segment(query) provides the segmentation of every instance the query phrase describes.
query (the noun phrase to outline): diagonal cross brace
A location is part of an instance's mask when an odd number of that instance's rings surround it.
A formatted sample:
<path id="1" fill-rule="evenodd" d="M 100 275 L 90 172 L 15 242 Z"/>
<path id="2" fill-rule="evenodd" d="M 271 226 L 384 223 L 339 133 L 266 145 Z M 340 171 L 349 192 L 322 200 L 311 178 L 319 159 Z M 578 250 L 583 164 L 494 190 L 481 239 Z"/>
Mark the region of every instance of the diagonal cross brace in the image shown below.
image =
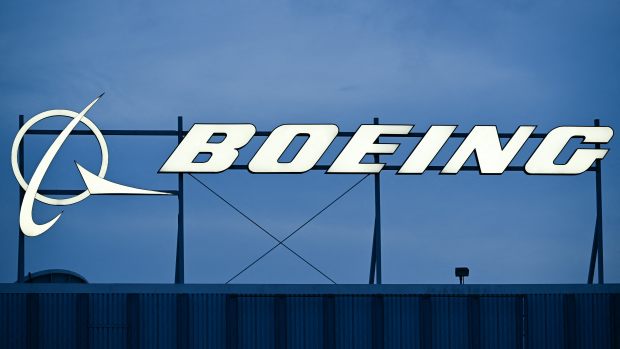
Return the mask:
<path id="1" fill-rule="evenodd" d="M 276 244 L 226 282 L 228 284 L 267 255 L 281 245 L 323 276 L 324 277 L 334 284 L 336 284 L 336 282 L 298 253 L 285 244 L 286 239 L 287 240 L 313 220 L 330 207 L 341 198 L 362 182 L 368 175 L 365 176 L 331 202 L 301 225 L 283 239 L 279 239 L 251 218 L 236 207 L 222 196 L 192 174 L 190 174 L 191 177 L 229 206 L 277 242 Z"/>

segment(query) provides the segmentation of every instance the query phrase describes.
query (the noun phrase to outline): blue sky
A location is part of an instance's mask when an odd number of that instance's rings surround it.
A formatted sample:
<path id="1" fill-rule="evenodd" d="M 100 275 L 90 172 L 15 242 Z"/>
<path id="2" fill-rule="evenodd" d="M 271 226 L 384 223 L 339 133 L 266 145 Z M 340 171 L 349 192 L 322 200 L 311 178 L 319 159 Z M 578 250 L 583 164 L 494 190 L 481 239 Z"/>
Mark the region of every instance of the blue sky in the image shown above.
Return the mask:
<path id="1" fill-rule="evenodd" d="M 334 123 L 349 131 L 379 115 L 383 123 L 412 123 L 419 132 L 434 124 L 457 124 L 462 132 L 477 124 L 497 124 L 501 131 L 512 132 L 520 124 L 536 124 L 543 133 L 558 125 L 591 125 L 595 116 L 616 129 L 620 104 L 620 4 L 613 1 L 347 1 L 73 2 L 4 1 L 0 6 L 0 186 L 2 197 L 0 248 L 0 282 L 15 281 L 18 220 L 18 188 L 11 171 L 9 156 L 19 113 L 28 118 L 44 110 L 59 108 L 79 111 L 102 91 L 107 93 L 88 115 L 101 129 L 176 129 L 176 117 L 183 114 L 186 129 L 195 122 L 251 122 L 263 131 L 284 123 Z M 398 176 L 386 171 L 382 176 L 384 283 L 454 283 L 453 267 L 470 266 L 470 283 L 582 283 L 586 278 L 595 219 L 594 177 L 591 173 L 573 177 L 535 177 L 516 172 L 497 177 L 465 173 L 454 176 Z M 64 209 L 64 215 L 52 230 L 37 238 L 26 238 L 26 272 L 57 267 L 74 270 L 93 282 L 169 282 L 173 281 L 176 226 L 176 202 L 173 198 L 131 197 L 94 197 L 63 209 L 35 204 L 35 220 L 44 221 Z M 272 246 L 273 241 L 188 177 L 186 181 L 186 282 L 222 283 Z M 276 236 L 282 238 L 361 177 L 354 175 L 252 175 L 241 172 L 199 176 Z M 339 283 L 365 283 L 368 277 L 373 219 L 373 181 L 368 180 L 292 238 L 289 245 Z M 107 178 L 126 184 L 158 189 L 175 187 L 175 176 L 155 173 L 175 146 L 175 140 L 107 137 L 111 160 Z M 620 156 L 612 139 L 603 170 L 606 282 L 620 282 Z M 234 281 L 246 283 L 314 283 L 327 281 L 281 247 Z M 42 187 L 83 188 L 72 161 L 76 160 L 95 172 L 99 165 L 96 142 L 90 137 L 72 137 L 64 146 L 45 179 Z M 28 137 L 26 173 L 30 176 L 52 137 Z M 396 164 L 416 143 L 404 142 L 396 155 L 384 160 Z M 248 160 L 262 140 L 256 139 L 239 158 Z M 66 120 L 52 120 L 39 126 L 61 127 Z M 515 162 L 524 160 L 531 145 Z"/>

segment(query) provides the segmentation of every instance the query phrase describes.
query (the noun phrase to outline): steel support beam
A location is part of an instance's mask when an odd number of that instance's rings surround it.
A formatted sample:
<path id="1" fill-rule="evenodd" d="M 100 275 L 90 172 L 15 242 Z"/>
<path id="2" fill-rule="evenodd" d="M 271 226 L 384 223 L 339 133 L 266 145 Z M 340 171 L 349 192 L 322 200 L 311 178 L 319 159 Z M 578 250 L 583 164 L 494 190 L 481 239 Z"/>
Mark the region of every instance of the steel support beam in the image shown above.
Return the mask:
<path id="1" fill-rule="evenodd" d="M 474 172 L 479 172 L 480 170 L 479 166 L 475 165 L 465 165 L 461 167 L 460 171 L 467 172 L 473 171 Z M 327 171 L 332 165 L 318 164 L 313 166 L 310 170 L 315 171 Z M 246 164 L 233 164 L 226 170 L 248 170 L 249 166 Z M 525 166 L 508 166 L 505 171 L 508 172 L 525 172 Z M 401 169 L 401 165 L 392 165 L 386 164 L 382 169 L 382 171 L 397 171 Z M 439 171 L 443 170 L 444 166 L 438 165 L 429 165 L 426 169 L 426 171 Z M 596 172 L 596 166 L 592 166 L 585 171 L 590 172 Z M 410 174 L 411 176 L 415 176 L 420 174 Z M 363 172 L 358 174 L 364 174 Z"/>
<path id="2" fill-rule="evenodd" d="M 375 217 L 372 248 L 371 259 L 371 264 L 369 280 L 369 284 L 375 283 L 375 276 L 376 278 L 376 284 L 382 284 L 381 243 L 381 201 L 380 194 L 381 190 L 380 183 L 380 172 L 374 174 L 374 186 L 375 208 Z M 374 163 L 380 163 L 380 156 L 376 153 L 374 156 Z M 379 119 L 374 117 L 373 122 L 375 124 L 379 124 Z"/>
<path id="3" fill-rule="evenodd" d="M 178 176 L 178 221 L 177 244 L 176 256 L 175 273 L 175 284 L 184 284 L 184 207 L 183 188 L 184 184 L 183 179 L 183 173 L 179 173 Z M 178 116 L 178 129 L 177 133 L 178 137 L 178 143 L 180 144 L 183 138 L 183 123 L 182 116 Z"/>
<path id="4" fill-rule="evenodd" d="M 601 177 L 602 173 L 601 160 L 597 159 L 594 167 L 596 178 L 596 217 L 595 230 L 588 274 L 588 284 L 593 284 L 595 266 L 597 266 L 598 276 L 598 284 L 604 284 L 604 265 L 603 242 L 602 203 L 602 188 Z M 600 119 L 594 119 L 594 126 L 600 126 Z M 595 144 L 595 149 L 600 149 L 600 144 Z"/>
<path id="5" fill-rule="evenodd" d="M 17 282 L 20 283 L 24 281 L 24 268 L 25 256 L 24 235 L 20 226 L 18 229 L 18 252 L 17 275 Z M 18 163 L 19 169 L 23 176 L 25 176 L 24 171 L 24 158 L 25 136 L 19 146 L 18 153 Z M 21 185 L 19 187 L 19 199 L 20 197 L 19 205 L 20 209 L 24 198 L 25 192 Z M 24 122 L 24 115 L 19 115 L 19 129 L 23 128 Z"/>
<path id="6" fill-rule="evenodd" d="M 597 252 L 598 246 L 598 218 L 597 216 L 596 220 L 594 232 L 593 237 L 593 241 L 590 261 L 588 275 L 588 279 L 587 283 L 590 284 L 594 283 L 593 282 L 594 274 L 596 263 Z"/>
<path id="7" fill-rule="evenodd" d="M 105 136 L 178 136 L 178 130 L 108 130 L 104 129 L 99 131 Z M 381 136 L 387 138 L 421 138 L 425 136 L 426 132 L 411 132 L 403 135 L 386 134 Z M 26 132 L 26 134 L 37 135 L 59 135 L 62 130 L 31 129 Z M 356 133 L 353 131 L 339 131 L 336 137 L 350 138 Z M 93 135 L 92 130 L 74 130 L 69 134 L 74 135 Z M 451 133 L 451 138 L 459 138 L 463 139 L 467 137 L 469 133 L 459 132 Z M 268 137 L 272 131 L 256 131 L 254 136 L 259 137 Z M 540 139 L 544 138 L 547 134 L 543 133 L 532 133 L 528 138 Z M 513 137 L 514 133 L 498 133 L 499 138 L 505 139 L 509 139 Z M 189 131 L 183 131 L 183 135 L 187 134 Z"/>
<path id="8" fill-rule="evenodd" d="M 604 265 L 603 242 L 603 234 L 602 211 L 602 189 L 601 178 L 602 172 L 601 161 L 599 158 L 596 162 L 596 197 L 597 219 L 596 225 L 598 226 L 597 235 L 597 247 L 598 263 L 597 267 L 598 271 L 598 284 L 604 284 Z M 600 120 L 595 118 L 594 125 L 596 126 L 600 126 Z M 601 145 L 597 143 L 595 146 L 596 149 L 600 149 Z"/>

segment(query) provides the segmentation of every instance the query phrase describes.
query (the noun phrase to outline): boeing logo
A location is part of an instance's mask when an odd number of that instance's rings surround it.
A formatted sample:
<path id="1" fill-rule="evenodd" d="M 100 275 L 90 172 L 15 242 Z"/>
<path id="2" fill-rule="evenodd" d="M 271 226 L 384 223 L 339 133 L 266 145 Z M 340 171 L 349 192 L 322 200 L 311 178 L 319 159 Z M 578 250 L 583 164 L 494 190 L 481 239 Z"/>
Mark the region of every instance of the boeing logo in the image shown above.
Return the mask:
<path id="1" fill-rule="evenodd" d="M 51 228 L 61 216 L 62 212 L 49 222 L 40 225 L 33 221 L 32 212 L 35 200 L 51 205 L 68 205 L 76 203 L 91 195 L 167 195 L 167 193 L 126 186 L 104 179 L 108 163 L 108 151 L 102 132 L 85 116 L 101 97 L 100 95 L 79 113 L 68 110 L 49 110 L 36 115 L 24 124 L 14 140 L 12 150 L 12 167 L 16 178 L 25 193 L 20 212 L 20 226 L 25 235 L 37 236 Z M 159 173 L 218 173 L 229 169 L 238 157 L 240 149 L 247 145 L 257 132 L 253 124 L 194 124 L 161 167 Z M 340 132 L 336 125 L 324 124 L 284 124 L 261 136 L 268 136 L 247 165 L 247 169 L 252 173 L 304 173 L 316 167 L 318 163 Z M 542 139 L 521 170 L 531 175 L 578 175 L 590 169 L 594 162 L 604 158 L 609 149 L 601 149 L 600 145 L 609 143 L 614 131 L 608 126 L 561 126 L 537 137 Z M 39 186 L 52 161 L 62 145 L 78 123 L 83 123 L 93 132 L 100 146 L 102 162 L 98 174 L 93 173 L 76 163 L 77 168 L 86 186 L 86 190 L 77 196 L 64 199 L 54 199 L 38 194 Z M 481 125 L 473 127 L 469 133 L 461 137 L 463 141 L 440 170 L 440 174 L 458 174 L 471 156 L 475 156 L 480 174 L 502 174 L 534 133 L 536 126 L 520 126 L 514 133 L 502 138 L 510 138 L 503 146 L 496 126 Z M 400 146 L 399 142 L 380 142 L 380 138 L 408 137 L 414 126 L 409 124 L 393 125 L 372 124 L 360 126 L 356 132 L 345 135 L 351 138 L 331 164 L 325 168 L 328 174 L 352 173 L 357 174 L 379 173 L 385 167 L 385 163 L 363 161 L 369 155 L 393 155 Z M 46 152 L 27 184 L 18 166 L 18 148 L 27 130 L 43 119 L 57 116 L 72 118 L 69 123 L 60 133 Z M 423 174 L 456 131 L 457 125 L 434 125 L 418 136 L 420 141 L 402 164 L 396 168 L 399 175 Z M 557 159 L 572 139 L 580 139 L 582 144 L 589 144 L 597 147 L 578 147 L 568 159 L 560 164 Z M 305 142 L 290 161 L 279 161 L 296 137 L 305 137 Z M 211 155 L 206 161 L 196 161 L 201 154 Z M 215 136 L 224 137 L 220 140 L 215 140 Z"/>
<path id="2" fill-rule="evenodd" d="M 12 147 L 12 168 L 15 176 L 21 187 L 26 191 L 21 206 L 19 220 L 22 231 L 26 236 L 37 236 L 50 229 L 58 220 L 61 216 L 62 212 L 47 223 L 41 224 L 34 222 L 32 215 L 33 206 L 35 200 L 51 205 L 62 206 L 74 204 L 85 199 L 90 195 L 117 195 L 121 194 L 130 195 L 169 195 L 166 193 L 141 189 L 118 184 L 104 179 L 108 164 L 108 152 L 105 140 L 99 129 L 86 117 L 87 113 L 103 95 L 94 100 L 79 113 L 68 110 L 49 110 L 36 115 L 24 124 L 17 134 Z M 76 162 L 77 167 L 86 185 L 87 189 L 80 194 L 70 198 L 60 199 L 49 198 L 38 193 L 39 187 L 53 159 L 71 132 L 80 122 L 85 124 L 95 135 L 100 147 L 102 161 L 98 176 L 90 172 Z M 44 119 L 59 116 L 73 118 L 54 141 L 46 152 L 33 173 L 29 183 L 26 182 L 18 166 L 18 149 L 24 135 L 36 123 Z"/>

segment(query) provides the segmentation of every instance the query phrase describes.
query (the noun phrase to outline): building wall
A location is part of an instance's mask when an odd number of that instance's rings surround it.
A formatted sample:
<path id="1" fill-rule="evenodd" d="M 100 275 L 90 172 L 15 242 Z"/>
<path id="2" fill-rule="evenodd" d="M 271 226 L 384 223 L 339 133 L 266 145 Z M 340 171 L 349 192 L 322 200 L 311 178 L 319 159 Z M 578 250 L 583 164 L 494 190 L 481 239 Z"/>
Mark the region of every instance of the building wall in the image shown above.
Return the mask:
<path id="1" fill-rule="evenodd" d="M 269 286 L 129 285 L 53 285 L 0 285 L 0 348 L 296 348 L 620 348 L 620 293 L 617 285 L 601 286 L 480 286 L 414 286 L 398 285 L 373 287 L 366 285 L 332 286 Z"/>

